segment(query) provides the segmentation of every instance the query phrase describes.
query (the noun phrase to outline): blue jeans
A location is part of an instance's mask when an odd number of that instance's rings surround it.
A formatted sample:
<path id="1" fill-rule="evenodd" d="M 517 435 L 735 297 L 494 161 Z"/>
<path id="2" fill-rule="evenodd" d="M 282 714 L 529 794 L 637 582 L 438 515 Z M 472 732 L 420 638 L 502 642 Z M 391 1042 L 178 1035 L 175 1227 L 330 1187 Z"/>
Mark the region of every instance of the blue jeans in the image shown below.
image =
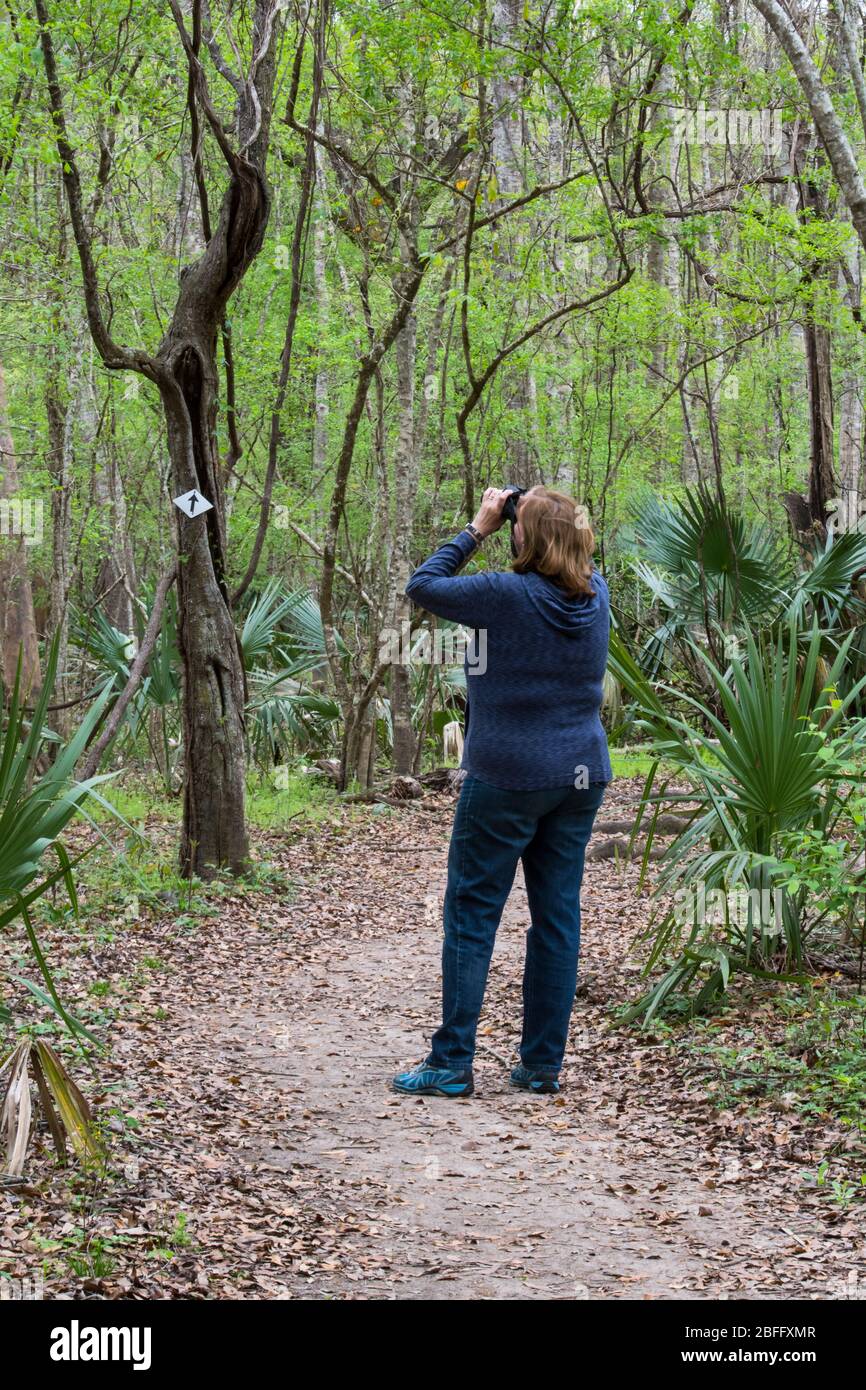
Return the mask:
<path id="1" fill-rule="evenodd" d="M 532 925 L 527 933 L 523 991 L 524 1013 L 520 1057 L 527 1069 L 558 1072 L 562 1064 L 575 992 L 580 941 L 580 894 L 586 846 L 607 784 L 528 791 L 499 790 L 470 776 L 464 782 L 456 812 L 449 852 L 448 879 L 444 908 L 443 981 L 443 1023 L 433 1036 L 429 1060 L 432 1065 L 459 1069 L 472 1067 L 475 1039 L 496 932 L 513 882 L 518 861 L 522 859 Z"/>

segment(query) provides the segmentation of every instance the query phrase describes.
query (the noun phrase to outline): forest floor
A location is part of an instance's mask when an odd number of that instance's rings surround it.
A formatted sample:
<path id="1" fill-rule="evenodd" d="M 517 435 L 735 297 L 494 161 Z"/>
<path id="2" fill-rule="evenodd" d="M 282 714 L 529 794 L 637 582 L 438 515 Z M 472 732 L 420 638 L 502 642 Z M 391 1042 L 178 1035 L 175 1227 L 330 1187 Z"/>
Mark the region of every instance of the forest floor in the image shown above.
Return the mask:
<path id="1" fill-rule="evenodd" d="M 731 1063 L 759 1034 L 782 1045 L 790 1029 L 775 986 L 739 994 L 713 1024 L 612 1029 L 610 1010 L 640 991 L 639 962 L 630 945 L 649 908 L 633 869 L 598 861 L 587 866 L 581 980 L 561 1096 L 532 1097 L 508 1088 L 519 1032 L 525 894 L 516 885 L 500 929 L 482 1026 L 472 1100 L 399 1098 L 388 1089 L 393 1072 L 424 1055 L 437 1012 L 441 898 L 453 799 L 445 794 L 401 807 L 344 807 L 314 826 L 259 836 L 260 874 L 253 888 L 222 887 L 186 904 L 172 892 L 116 899 L 100 928 L 46 929 L 46 942 L 80 1008 L 97 998 L 111 1045 L 80 1078 L 112 1138 L 107 1168 L 86 1176 L 55 1168 L 41 1136 L 24 1184 L 0 1189 L 0 1274 L 44 1276 L 46 1297 L 393 1299 L 826 1299 L 866 1294 L 866 1207 L 856 1188 L 865 1164 L 861 1136 L 794 1090 L 740 1084 Z M 617 781 L 602 816 L 626 813 L 640 783 Z M 148 825 L 152 840 L 171 839 L 171 828 Z"/>

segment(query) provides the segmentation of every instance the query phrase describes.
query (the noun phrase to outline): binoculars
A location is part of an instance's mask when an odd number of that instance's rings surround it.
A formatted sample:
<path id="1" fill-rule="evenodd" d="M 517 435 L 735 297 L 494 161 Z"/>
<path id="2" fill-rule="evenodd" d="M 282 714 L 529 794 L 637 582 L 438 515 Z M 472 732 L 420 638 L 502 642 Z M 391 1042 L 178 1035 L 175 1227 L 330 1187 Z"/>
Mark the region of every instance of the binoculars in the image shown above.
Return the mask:
<path id="1" fill-rule="evenodd" d="M 517 520 L 516 504 L 519 498 L 527 493 L 527 489 L 516 485 L 506 485 L 505 490 L 510 494 L 503 505 L 502 512 L 503 516 L 509 521 L 511 528 L 510 542 L 512 554 L 517 556 L 518 550 L 514 537 L 514 530 Z"/>

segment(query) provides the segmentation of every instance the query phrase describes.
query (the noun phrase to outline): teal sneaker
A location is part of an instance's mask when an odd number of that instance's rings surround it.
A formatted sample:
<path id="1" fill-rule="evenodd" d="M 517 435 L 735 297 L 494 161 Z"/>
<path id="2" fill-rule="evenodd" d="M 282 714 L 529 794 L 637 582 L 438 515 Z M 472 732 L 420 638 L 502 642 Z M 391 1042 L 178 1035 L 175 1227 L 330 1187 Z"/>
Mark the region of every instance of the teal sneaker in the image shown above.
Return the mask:
<path id="1" fill-rule="evenodd" d="M 539 1094 L 545 1094 L 558 1093 L 561 1088 L 557 1073 L 551 1072 L 534 1071 L 527 1068 L 521 1063 L 514 1068 L 511 1074 L 510 1083 L 513 1087 Z"/>
<path id="2" fill-rule="evenodd" d="M 472 1070 L 455 1070 L 435 1067 L 425 1060 L 407 1071 L 394 1076 L 392 1080 L 392 1088 L 399 1093 L 418 1096 L 433 1095 L 449 1097 L 460 1097 L 471 1096 L 475 1091 Z"/>

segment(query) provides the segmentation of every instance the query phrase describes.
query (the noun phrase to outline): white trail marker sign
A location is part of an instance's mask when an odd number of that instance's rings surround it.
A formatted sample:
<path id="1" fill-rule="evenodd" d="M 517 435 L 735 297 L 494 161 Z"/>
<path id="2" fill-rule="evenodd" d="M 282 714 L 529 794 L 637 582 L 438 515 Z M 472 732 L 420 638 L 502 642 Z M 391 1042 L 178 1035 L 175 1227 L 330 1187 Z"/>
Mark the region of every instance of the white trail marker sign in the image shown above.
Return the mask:
<path id="1" fill-rule="evenodd" d="M 213 504 L 202 496 L 199 492 L 194 489 L 187 493 L 174 499 L 174 504 L 189 517 L 194 518 L 213 508 Z"/>

